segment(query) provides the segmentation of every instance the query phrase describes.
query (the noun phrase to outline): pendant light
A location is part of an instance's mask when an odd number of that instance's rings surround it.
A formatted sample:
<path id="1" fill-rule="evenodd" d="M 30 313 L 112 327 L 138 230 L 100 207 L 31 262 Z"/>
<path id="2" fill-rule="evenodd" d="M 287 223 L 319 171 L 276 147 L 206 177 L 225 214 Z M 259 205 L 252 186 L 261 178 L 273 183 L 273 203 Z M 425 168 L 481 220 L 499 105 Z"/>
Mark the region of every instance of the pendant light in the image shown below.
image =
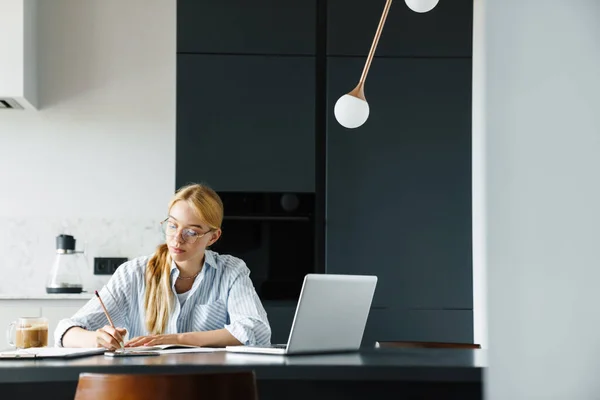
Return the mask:
<path id="1" fill-rule="evenodd" d="M 357 85 L 353 90 L 339 98 L 334 107 L 334 114 L 338 122 L 343 126 L 351 129 L 356 128 L 364 124 L 368 118 L 370 109 L 364 94 L 364 85 L 374 54 L 392 2 L 392 0 L 387 0 L 369 53 L 360 79 Z"/>
<path id="2" fill-rule="evenodd" d="M 350 129 L 358 128 L 364 124 L 369 116 L 370 110 L 364 94 L 364 86 L 368 72 L 378 44 L 389 10 L 391 6 L 392 0 L 386 0 L 386 2 L 379 24 L 361 76 L 357 85 L 353 90 L 339 98 L 334 107 L 334 115 L 339 124 Z M 428 12 L 436 6 L 439 0 L 405 0 L 408 7 L 412 10 L 419 13 Z"/>
<path id="3" fill-rule="evenodd" d="M 410 9 L 415 12 L 420 13 L 425 13 L 430 11 L 438 4 L 439 0 L 405 0 L 405 2 Z"/>

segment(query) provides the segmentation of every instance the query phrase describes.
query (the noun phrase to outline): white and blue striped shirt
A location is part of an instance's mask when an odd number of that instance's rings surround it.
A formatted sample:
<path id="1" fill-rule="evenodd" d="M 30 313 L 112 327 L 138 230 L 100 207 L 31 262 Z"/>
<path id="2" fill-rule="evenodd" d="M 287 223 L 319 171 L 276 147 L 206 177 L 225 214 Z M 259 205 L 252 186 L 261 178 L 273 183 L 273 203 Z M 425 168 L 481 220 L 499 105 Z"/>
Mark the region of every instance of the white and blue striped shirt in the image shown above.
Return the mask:
<path id="1" fill-rule="evenodd" d="M 177 299 L 174 284 L 180 272 L 173 261 L 171 265 L 171 285 L 175 302 L 164 334 L 215 330 L 225 328 L 244 345 L 270 345 L 271 331 L 266 312 L 249 277 L 250 271 L 242 259 L 227 255 L 222 255 L 206 249 L 204 266 L 195 280 L 186 300 L 182 306 Z M 145 325 L 144 298 L 146 265 L 151 256 L 145 256 L 128 261 L 119 267 L 106 285 L 99 293 L 116 327 L 126 327 L 130 338 L 149 335 Z M 89 330 L 96 330 L 108 324 L 107 319 L 97 298 L 93 298 L 69 319 L 64 319 L 59 322 L 55 331 L 55 345 L 62 348 L 62 337 L 69 328 L 76 326 Z"/>

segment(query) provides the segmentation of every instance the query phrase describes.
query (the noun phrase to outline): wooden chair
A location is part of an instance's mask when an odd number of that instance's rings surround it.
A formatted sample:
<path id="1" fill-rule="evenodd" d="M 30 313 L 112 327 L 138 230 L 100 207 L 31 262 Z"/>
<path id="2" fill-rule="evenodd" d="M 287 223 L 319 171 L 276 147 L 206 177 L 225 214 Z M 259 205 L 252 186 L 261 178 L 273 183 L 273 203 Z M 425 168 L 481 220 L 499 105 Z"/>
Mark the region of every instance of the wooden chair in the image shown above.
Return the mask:
<path id="1" fill-rule="evenodd" d="M 255 376 L 254 372 L 227 372 L 225 373 L 205 373 L 180 375 L 172 374 L 104 374 L 84 373 L 80 374 L 76 392 L 75 400 L 165 400 L 169 399 L 188 400 L 258 400 Z"/>
<path id="2" fill-rule="evenodd" d="M 480 349 L 481 345 L 477 344 L 467 343 L 460 343 L 438 342 L 427 342 L 395 341 L 379 341 L 375 343 L 375 348 L 442 348 L 465 349 Z"/>

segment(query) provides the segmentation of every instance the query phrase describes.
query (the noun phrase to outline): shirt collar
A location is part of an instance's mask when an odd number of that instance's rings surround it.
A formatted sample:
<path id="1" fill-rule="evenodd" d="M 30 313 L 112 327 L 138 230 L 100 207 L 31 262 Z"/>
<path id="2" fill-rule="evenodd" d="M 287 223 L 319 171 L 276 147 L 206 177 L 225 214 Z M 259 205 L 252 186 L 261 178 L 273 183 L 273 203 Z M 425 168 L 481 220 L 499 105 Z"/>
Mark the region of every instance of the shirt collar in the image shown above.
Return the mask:
<path id="1" fill-rule="evenodd" d="M 203 269 L 207 266 L 217 269 L 221 268 L 220 267 L 216 261 L 214 254 L 211 250 L 205 250 L 205 256 Z M 177 268 L 176 264 L 172 259 L 171 261 L 171 265 L 170 272 L 173 273 Z"/>
<path id="2" fill-rule="evenodd" d="M 208 265 L 216 269 L 220 269 L 220 267 L 217 262 L 214 255 L 214 252 L 210 250 L 206 249 L 205 252 L 205 265 Z"/>

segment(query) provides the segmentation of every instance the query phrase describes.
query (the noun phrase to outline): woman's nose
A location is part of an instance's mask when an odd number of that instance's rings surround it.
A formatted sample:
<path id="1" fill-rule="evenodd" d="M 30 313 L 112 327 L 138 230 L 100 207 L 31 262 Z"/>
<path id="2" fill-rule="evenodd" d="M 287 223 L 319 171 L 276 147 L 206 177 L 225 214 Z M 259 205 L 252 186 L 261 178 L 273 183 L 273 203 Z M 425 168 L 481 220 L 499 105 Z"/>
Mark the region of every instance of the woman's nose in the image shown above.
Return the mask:
<path id="1" fill-rule="evenodd" d="M 182 233 L 183 235 L 183 230 L 179 231 L 179 229 L 174 236 L 175 241 L 179 244 L 184 243 L 185 241 L 183 238 Z"/>

